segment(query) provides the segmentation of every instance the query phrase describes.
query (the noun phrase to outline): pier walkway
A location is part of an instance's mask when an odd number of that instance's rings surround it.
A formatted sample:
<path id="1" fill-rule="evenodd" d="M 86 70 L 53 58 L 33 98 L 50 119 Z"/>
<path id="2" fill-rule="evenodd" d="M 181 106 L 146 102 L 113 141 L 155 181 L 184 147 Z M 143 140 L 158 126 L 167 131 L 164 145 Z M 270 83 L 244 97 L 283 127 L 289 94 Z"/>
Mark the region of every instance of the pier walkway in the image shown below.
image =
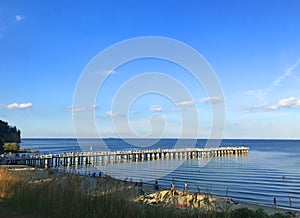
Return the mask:
<path id="1" fill-rule="evenodd" d="M 49 167 L 70 166 L 75 165 L 83 165 L 104 163 L 142 161 L 150 161 L 160 159 L 174 159 L 183 158 L 187 159 L 198 158 L 217 157 L 233 155 L 247 155 L 250 148 L 241 146 L 242 147 L 227 147 L 205 148 L 194 148 L 172 149 L 164 149 L 144 150 L 122 151 L 90 152 L 75 152 L 59 154 L 34 155 L 30 154 L 18 156 L 5 157 L 7 164 L 24 164 L 29 166 L 46 168 Z"/>

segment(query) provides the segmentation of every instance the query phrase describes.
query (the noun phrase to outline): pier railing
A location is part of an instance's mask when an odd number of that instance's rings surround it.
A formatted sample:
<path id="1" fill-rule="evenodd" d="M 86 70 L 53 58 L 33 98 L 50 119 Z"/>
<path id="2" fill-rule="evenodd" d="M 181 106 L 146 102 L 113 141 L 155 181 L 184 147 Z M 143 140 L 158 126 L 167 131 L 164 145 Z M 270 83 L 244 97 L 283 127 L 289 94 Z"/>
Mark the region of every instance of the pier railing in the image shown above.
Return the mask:
<path id="1" fill-rule="evenodd" d="M 241 146 L 242 147 L 227 147 L 205 148 L 191 148 L 169 149 L 140 150 L 125 151 L 121 151 L 87 152 L 74 152 L 59 154 L 24 155 L 20 156 L 9 157 L 8 156 L 6 160 L 8 164 L 23 164 L 36 167 L 55 167 L 64 166 L 96 164 L 104 162 L 114 163 L 112 162 L 150 161 L 160 159 L 174 159 L 183 158 L 187 159 L 198 158 L 217 157 L 233 155 L 247 155 L 250 148 Z"/>

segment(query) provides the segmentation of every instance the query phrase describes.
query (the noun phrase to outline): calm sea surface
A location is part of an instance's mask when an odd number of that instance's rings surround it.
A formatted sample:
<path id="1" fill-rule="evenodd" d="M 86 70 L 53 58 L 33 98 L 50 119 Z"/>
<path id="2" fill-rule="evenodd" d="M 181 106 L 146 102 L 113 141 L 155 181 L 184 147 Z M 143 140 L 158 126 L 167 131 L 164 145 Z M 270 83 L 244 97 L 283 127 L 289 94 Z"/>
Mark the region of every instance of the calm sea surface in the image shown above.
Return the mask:
<path id="1" fill-rule="evenodd" d="M 100 171 L 105 174 L 109 174 L 119 179 L 126 178 L 136 180 L 143 179 L 144 182 L 153 184 L 156 178 L 161 186 L 168 188 L 171 181 L 175 182 L 175 187 L 182 190 L 184 182 L 188 182 L 190 191 L 200 189 L 201 193 L 207 191 L 219 196 L 228 196 L 237 200 L 252 202 L 267 205 L 273 205 L 273 197 L 277 197 L 277 205 L 284 207 L 289 207 L 289 196 L 294 208 L 300 209 L 300 140 L 223 140 L 220 146 L 246 146 L 250 148 L 248 156 L 237 156 L 217 157 L 209 159 L 171 160 L 160 160 L 140 162 L 133 162 L 109 164 L 102 164 L 98 166 L 89 166 L 59 169 L 68 171 L 74 170 L 84 174 L 96 172 L 98 174 Z M 35 149 L 47 154 L 52 153 L 74 152 L 87 151 L 93 148 L 93 151 L 108 150 L 129 150 L 140 149 L 173 148 L 178 141 L 174 139 L 163 139 L 158 141 L 146 139 L 133 139 L 129 141 L 124 141 L 120 139 L 85 139 L 80 141 L 80 147 L 76 139 L 23 139 L 21 146 L 26 148 Z M 195 140 L 183 140 L 175 147 L 194 147 Z M 196 147 L 204 147 L 207 140 L 196 140 Z"/>

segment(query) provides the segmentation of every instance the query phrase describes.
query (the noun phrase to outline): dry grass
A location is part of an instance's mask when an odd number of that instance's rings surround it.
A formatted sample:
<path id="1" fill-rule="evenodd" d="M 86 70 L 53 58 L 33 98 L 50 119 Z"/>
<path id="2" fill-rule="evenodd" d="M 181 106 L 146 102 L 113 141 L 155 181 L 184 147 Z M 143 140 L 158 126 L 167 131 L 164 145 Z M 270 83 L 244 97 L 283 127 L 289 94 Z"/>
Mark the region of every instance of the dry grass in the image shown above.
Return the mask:
<path id="1" fill-rule="evenodd" d="M 75 174 L 69 174 L 57 173 L 45 170 L 35 170 L 17 171 L 0 168 L 0 197 L 5 200 L 0 201 L 0 217 L 71 217 L 77 218 L 92 217 L 174 217 L 248 217 L 241 214 L 228 213 L 226 210 L 219 212 L 216 207 L 212 203 L 210 210 L 204 212 L 200 210 L 190 209 L 178 209 L 165 205 L 160 206 L 156 205 L 151 205 L 134 201 L 139 195 L 139 189 L 129 184 L 109 178 L 104 179 L 83 177 Z M 207 205 L 211 204 L 209 200 L 212 196 L 206 196 L 205 199 L 208 199 Z M 246 213 L 251 213 L 247 210 Z"/>
<path id="2" fill-rule="evenodd" d="M 19 179 L 15 176 L 14 176 L 6 169 L 0 169 L 0 198 L 4 198 L 9 197 L 9 196 L 12 192 L 14 186 Z"/>
<path id="3" fill-rule="evenodd" d="M 131 186 L 119 181 L 109 178 L 104 179 L 83 177 L 78 175 L 70 174 L 55 173 L 37 170 L 19 172 L 6 169 L 0 169 L 0 189 L 1 197 L 6 199 L 2 204 L 2 210 L 4 205 L 6 209 L 6 216 L 22 215 L 22 217 L 152 217 L 156 215 L 160 217 L 167 216 L 168 213 L 175 214 L 170 212 L 172 210 L 164 211 L 159 211 L 159 208 L 144 207 L 144 205 L 132 202 L 131 199 L 135 198 L 138 194 L 138 190 Z"/>

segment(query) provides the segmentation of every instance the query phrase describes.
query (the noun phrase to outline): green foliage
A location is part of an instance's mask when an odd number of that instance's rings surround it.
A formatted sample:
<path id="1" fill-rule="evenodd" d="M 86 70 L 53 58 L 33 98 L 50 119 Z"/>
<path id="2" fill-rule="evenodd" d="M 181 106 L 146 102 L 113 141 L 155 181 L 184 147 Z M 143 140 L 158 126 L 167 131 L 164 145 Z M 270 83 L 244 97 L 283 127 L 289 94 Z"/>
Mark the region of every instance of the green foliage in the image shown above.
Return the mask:
<path id="1" fill-rule="evenodd" d="M 261 218 L 268 218 L 269 217 L 268 214 L 263 211 L 263 209 L 259 209 L 255 211 L 254 216 L 254 217 Z"/>
<path id="2" fill-rule="evenodd" d="M 19 143 L 13 142 L 7 142 L 9 143 L 4 143 L 3 147 L 4 151 L 6 151 L 15 152 L 19 150 Z"/>
<path id="3" fill-rule="evenodd" d="M 291 216 L 284 215 L 279 213 L 278 213 L 272 215 L 269 217 L 274 218 L 286 218 Z"/>
<path id="4" fill-rule="evenodd" d="M 246 218 L 254 217 L 253 213 L 254 212 L 246 208 L 241 208 L 239 209 L 238 209 L 232 212 L 231 217 L 232 218 L 237 218 L 241 217 Z"/>
<path id="5" fill-rule="evenodd" d="M 242 208 L 234 210 L 230 216 L 230 218 L 241 218 L 239 217 L 248 218 L 286 218 L 289 217 L 282 214 L 277 213 L 269 216 L 263 209 L 259 209 L 255 211 L 251 210 L 250 210 L 247 208 Z"/>
<path id="6" fill-rule="evenodd" d="M 5 143 L 9 143 L 13 142 L 16 143 L 20 143 L 21 141 L 21 131 L 16 128 L 15 126 L 13 127 L 8 125 L 8 123 L 1 120 L 0 121 L 0 153 L 3 152 L 4 148 L 3 147 Z"/>

